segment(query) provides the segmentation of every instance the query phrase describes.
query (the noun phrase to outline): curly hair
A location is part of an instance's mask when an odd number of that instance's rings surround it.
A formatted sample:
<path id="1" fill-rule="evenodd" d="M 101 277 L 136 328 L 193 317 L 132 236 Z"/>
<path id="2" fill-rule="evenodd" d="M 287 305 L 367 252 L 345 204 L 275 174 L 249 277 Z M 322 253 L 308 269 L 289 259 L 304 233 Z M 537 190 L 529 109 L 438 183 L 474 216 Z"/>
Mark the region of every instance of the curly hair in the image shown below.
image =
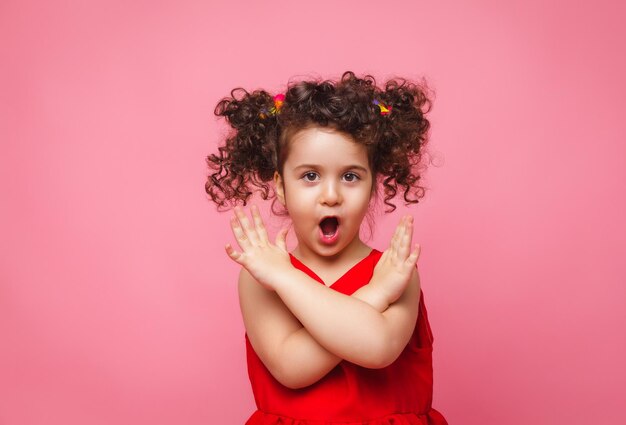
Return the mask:
<path id="1" fill-rule="evenodd" d="M 401 190 L 406 204 L 416 203 L 425 195 L 425 188 L 418 184 L 425 166 L 421 164 L 430 124 L 425 115 L 432 107 L 431 92 L 424 80 L 420 84 L 401 78 L 394 78 L 387 81 L 383 88 L 377 88 L 375 78 L 368 74 L 359 79 L 352 71 L 346 71 L 338 81 L 318 80 L 290 82 L 285 93 L 284 102 L 278 114 L 265 114 L 274 104 L 274 96 L 259 88 L 251 93 L 240 87 L 233 89 L 230 96 L 219 101 L 214 111 L 215 115 L 225 118 L 232 128 L 223 145 L 218 148 L 220 155 L 212 154 L 205 159 L 213 172 L 207 178 L 204 189 L 219 209 L 230 203 L 233 207 L 240 200 L 244 206 L 253 193 L 251 189 L 257 188 L 263 199 L 273 198 L 272 209 L 276 200 L 275 192 L 270 183 L 276 170 L 283 176 L 283 166 L 289 153 L 290 141 L 297 132 L 310 127 L 328 127 L 348 135 L 355 141 L 366 146 L 370 167 L 372 171 L 372 194 L 377 196 L 379 183 L 384 188 L 384 203 L 395 210 L 396 206 L 389 201 Z M 384 115 L 374 101 L 378 101 L 392 108 L 391 113 Z"/>

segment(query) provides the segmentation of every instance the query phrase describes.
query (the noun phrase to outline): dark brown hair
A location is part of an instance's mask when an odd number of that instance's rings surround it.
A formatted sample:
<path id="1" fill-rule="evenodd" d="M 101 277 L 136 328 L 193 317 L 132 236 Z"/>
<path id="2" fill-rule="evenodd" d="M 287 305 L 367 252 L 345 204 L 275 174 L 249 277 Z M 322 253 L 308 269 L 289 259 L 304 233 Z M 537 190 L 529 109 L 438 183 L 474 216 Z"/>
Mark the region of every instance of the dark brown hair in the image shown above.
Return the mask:
<path id="1" fill-rule="evenodd" d="M 384 190 L 384 203 L 392 207 L 391 212 L 397 208 L 390 200 L 395 197 L 400 186 L 405 203 L 416 203 L 425 195 L 425 188 L 418 184 L 425 166 L 421 163 L 430 125 L 425 115 L 432 107 L 431 92 L 424 81 L 420 84 L 401 78 L 394 78 L 387 81 L 383 88 L 377 88 L 374 77 L 368 74 L 359 79 L 352 71 L 346 71 L 338 81 L 316 80 L 289 82 L 280 112 L 272 115 L 267 113 L 274 105 L 274 96 L 261 88 L 250 93 L 242 88 L 232 89 L 231 96 L 221 99 L 215 108 L 214 114 L 225 119 L 233 129 L 219 149 L 219 155 L 211 154 L 205 160 L 212 171 L 208 176 L 205 186 L 206 192 L 219 208 L 242 201 L 244 206 L 256 187 L 264 200 L 273 197 L 272 212 L 276 200 L 275 191 L 270 183 L 276 170 L 282 175 L 292 137 L 300 130 L 314 126 L 329 127 L 350 136 L 353 140 L 366 146 L 373 177 L 372 193 L 377 196 L 379 183 Z M 391 108 L 391 112 L 383 116 L 375 100 Z"/>

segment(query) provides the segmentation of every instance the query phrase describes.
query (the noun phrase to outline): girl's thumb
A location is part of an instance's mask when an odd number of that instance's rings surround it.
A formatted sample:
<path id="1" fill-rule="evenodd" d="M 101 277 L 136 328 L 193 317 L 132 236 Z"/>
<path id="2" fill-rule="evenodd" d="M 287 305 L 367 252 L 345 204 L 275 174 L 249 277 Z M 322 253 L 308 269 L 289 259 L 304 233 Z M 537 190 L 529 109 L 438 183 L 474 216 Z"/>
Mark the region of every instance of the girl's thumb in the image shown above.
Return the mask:
<path id="1" fill-rule="evenodd" d="M 415 244 L 413 252 L 411 253 L 407 259 L 409 262 L 410 263 L 416 263 L 418 259 L 420 254 L 421 248 L 419 244 Z"/>
<path id="2" fill-rule="evenodd" d="M 276 241 L 277 246 L 286 251 L 287 251 L 286 242 L 286 236 L 288 232 L 289 228 L 284 228 L 282 229 L 281 229 L 277 236 Z"/>

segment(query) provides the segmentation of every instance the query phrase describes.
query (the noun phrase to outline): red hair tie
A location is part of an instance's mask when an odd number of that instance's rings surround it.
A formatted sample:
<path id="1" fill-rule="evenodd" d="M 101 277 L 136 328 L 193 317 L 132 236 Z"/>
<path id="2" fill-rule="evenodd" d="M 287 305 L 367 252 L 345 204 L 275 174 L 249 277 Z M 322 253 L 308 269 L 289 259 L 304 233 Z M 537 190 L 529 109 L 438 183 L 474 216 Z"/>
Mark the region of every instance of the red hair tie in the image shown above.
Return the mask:
<path id="1" fill-rule="evenodd" d="M 274 106 L 267 110 L 267 108 L 263 108 L 262 113 L 261 111 L 260 116 L 261 118 L 265 118 L 269 115 L 273 116 L 279 113 L 280 113 L 280 109 L 281 109 L 284 102 L 285 96 L 284 94 L 278 94 L 273 97 L 274 102 Z"/>

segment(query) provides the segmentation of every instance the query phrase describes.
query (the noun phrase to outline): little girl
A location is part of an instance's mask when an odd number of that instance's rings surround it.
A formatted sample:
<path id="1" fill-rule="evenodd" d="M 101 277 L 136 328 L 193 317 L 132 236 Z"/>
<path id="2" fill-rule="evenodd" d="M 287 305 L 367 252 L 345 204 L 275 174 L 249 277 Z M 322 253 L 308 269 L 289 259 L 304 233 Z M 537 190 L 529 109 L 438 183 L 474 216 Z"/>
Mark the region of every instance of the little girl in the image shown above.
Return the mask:
<path id="1" fill-rule="evenodd" d="M 381 90 L 369 74 L 360 79 L 348 71 L 338 80 L 290 82 L 285 93 L 273 96 L 262 90 L 236 89 L 218 103 L 214 114 L 225 117 L 234 130 L 215 154 L 209 155 L 206 162 L 214 171 L 207 179 L 206 191 L 219 208 L 227 204 L 247 203 L 251 186 L 259 188 L 263 199 L 273 198 L 272 212 L 290 217 L 298 244 L 290 254 L 285 241 L 288 229 L 281 230 L 272 245 L 256 205 L 252 206 L 251 217 L 238 206 L 230 223 L 240 251 L 226 244 L 227 256 L 242 266 L 237 285 L 244 324 L 248 372 L 257 408 L 245 425 L 268 424 L 308 425 L 315 424 L 402 424 L 447 425 L 445 418 L 432 407 L 432 336 L 416 265 L 419 254 L 419 244 L 412 249 L 413 217 L 403 216 L 387 250 L 382 252 L 365 244 L 360 237 L 360 226 L 383 188 L 387 206 L 400 186 L 406 203 L 417 203 L 424 193 L 417 170 L 427 139 L 429 122 L 424 116 L 432 106 L 425 87 L 406 81 L 389 80 Z M 273 211 L 277 199 L 283 210 Z"/>

